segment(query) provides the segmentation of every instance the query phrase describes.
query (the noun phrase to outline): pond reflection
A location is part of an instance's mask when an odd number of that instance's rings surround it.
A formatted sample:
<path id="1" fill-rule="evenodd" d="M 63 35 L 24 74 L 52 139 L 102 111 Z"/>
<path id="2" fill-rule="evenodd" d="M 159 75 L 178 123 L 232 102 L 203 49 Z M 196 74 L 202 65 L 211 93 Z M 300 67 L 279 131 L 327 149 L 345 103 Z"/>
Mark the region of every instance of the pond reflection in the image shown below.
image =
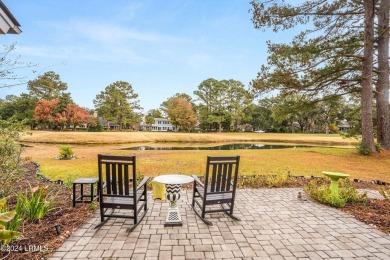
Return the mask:
<path id="1" fill-rule="evenodd" d="M 314 146 L 292 145 L 284 145 L 276 144 L 278 145 L 272 144 L 222 144 L 224 145 L 208 146 L 207 147 L 201 146 L 173 146 L 169 147 L 157 146 L 139 146 L 124 148 L 119 149 L 122 150 L 228 150 L 249 149 L 273 149 L 296 148 L 303 148 L 312 147 Z"/>

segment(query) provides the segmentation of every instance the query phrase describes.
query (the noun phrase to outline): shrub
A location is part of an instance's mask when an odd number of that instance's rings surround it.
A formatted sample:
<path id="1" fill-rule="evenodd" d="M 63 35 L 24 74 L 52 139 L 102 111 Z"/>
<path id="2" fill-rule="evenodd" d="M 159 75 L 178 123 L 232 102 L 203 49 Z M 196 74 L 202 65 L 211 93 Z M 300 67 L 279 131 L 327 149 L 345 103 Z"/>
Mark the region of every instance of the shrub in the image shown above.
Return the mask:
<path id="1" fill-rule="evenodd" d="M 60 154 L 57 158 L 61 160 L 68 160 L 74 158 L 75 158 L 74 153 L 72 148 L 68 146 L 63 146 L 58 150 L 60 150 Z"/>
<path id="2" fill-rule="evenodd" d="M 265 176 L 261 175 L 247 175 L 239 176 L 238 179 L 238 187 L 241 188 L 250 188 L 271 187 L 276 187 L 289 186 L 297 182 L 296 181 L 295 179 L 290 178 L 289 173 L 289 171 L 288 171 L 284 173 L 279 173 L 275 175 L 269 175 Z"/>
<path id="3" fill-rule="evenodd" d="M 372 153 L 372 152 L 369 146 L 366 144 L 362 142 L 361 141 L 357 147 L 359 153 L 363 155 L 371 155 Z"/>
<path id="4" fill-rule="evenodd" d="M 321 202 L 319 203 L 327 204 L 334 207 L 342 207 L 348 202 L 356 203 L 361 202 L 366 203 L 367 199 L 367 193 L 359 194 L 353 186 L 347 182 L 341 182 L 340 185 L 338 194 L 332 193 L 329 189 L 329 185 L 327 184 L 318 185 L 318 182 L 311 180 L 308 185 L 304 187 L 304 191 L 308 194 L 308 196 L 315 200 Z"/>
<path id="5" fill-rule="evenodd" d="M 371 155 L 372 153 L 372 152 L 368 145 L 363 143 L 364 142 L 360 142 L 357 148 L 360 154 L 365 155 Z M 380 152 L 384 150 L 380 143 L 375 143 L 375 150 L 378 152 Z"/>
<path id="6" fill-rule="evenodd" d="M 13 138 L 9 137 L 4 137 L 6 138 L 0 139 L 0 197 L 4 197 L 10 193 L 12 189 L 12 183 L 18 178 L 22 171 L 21 160 L 20 156 L 22 149 L 20 145 L 15 142 Z"/>
<path id="7" fill-rule="evenodd" d="M 0 213 L 0 243 L 1 245 L 6 244 L 13 239 L 21 235 L 20 232 L 15 231 L 6 229 L 6 225 L 15 217 L 16 213 L 16 211 L 10 211 L 6 212 Z M 8 197 L 6 197 L 0 200 L 0 209 L 3 209 L 7 201 Z"/>
<path id="8" fill-rule="evenodd" d="M 318 186 L 317 182 L 313 181 L 310 181 L 308 185 L 304 187 L 304 191 L 308 194 L 309 197 L 324 204 L 328 204 L 334 207 L 341 207 L 345 205 L 347 201 L 344 199 L 334 195 L 332 193 L 329 189 L 329 186 L 325 184 Z"/>
<path id="9" fill-rule="evenodd" d="M 265 183 L 267 187 L 279 187 L 284 186 L 290 183 L 291 180 L 289 178 L 289 172 L 284 172 L 286 173 L 279 173 L 275 176 L 267 176 L 265 180 Z"/>
<path id="10" fill-rule="evenodd" d="M 89 124 L 88 127 L 88 131 L 91 132 L 103 132 L 103 127 L 102 125 L 98 120 L 96 124 Z"/>

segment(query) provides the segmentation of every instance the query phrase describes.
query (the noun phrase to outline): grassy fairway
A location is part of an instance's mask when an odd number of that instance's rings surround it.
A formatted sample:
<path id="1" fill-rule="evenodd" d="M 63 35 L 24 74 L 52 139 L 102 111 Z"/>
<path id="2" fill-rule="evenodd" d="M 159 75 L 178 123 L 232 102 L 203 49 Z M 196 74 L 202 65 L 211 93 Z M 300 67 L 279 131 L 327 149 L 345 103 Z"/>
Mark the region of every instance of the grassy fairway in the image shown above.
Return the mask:
<path id="1" fill-rule="evenodd" d="M 183 133 L 161 132 L 100 132 L 96 133 L 86 132 L 69 132 L 47 131 L 32 131 L 30 135 L 25 135 L 20 139 L 25 142 L 63 144 L 112 144 L 137 143 L 154 142 L 152 143 L 171 142 L 206 143 L 225 142 L 239 142 L 252 141 L 275 142 L 280 142 L 312 144 L 335 145 L 357 145 L 356 140 L 350 139 L 343 139 L 340 135 L 334 134 L 324 135 L 326 134 L 298 134 L 250 133 Z"/>
<path id="2" fill-rule="evenodd" d="M 78 159 L 76 160 L 62 161 L 53 159 L 59 154 L 59 145 L 33 144 L 33 147 L 25 148 L 24 156 L 31 156 L 33 160 L 41 164 L 41 173 L 52 179 L 59 179 L 66 180 L 70 178 L 97 176 L 97 153 L 131 155 L 137 155 L 137 171 L 148 176 L 153 176 L 170 173 L 197 174 L 203 175 L 207 155 L 241 155 L 241 162 L 240 169 L 241 174 L 275 174 L 283 172 L 289 172 L 293 175 L 313 175 L 322 176 L 321 171 L 336 171 L 350 174 L 352 178 L 356 178 L 368 180 L 378 179 L 390 182 L 390 150 L 371 157 L 360 156 L 355 149 L 337 148 L 297 148 L 274 150 L 237 150 L 229 151 L 179 150 L 140 151 L 118 150 L 131 145 L 71 145 Z"/>

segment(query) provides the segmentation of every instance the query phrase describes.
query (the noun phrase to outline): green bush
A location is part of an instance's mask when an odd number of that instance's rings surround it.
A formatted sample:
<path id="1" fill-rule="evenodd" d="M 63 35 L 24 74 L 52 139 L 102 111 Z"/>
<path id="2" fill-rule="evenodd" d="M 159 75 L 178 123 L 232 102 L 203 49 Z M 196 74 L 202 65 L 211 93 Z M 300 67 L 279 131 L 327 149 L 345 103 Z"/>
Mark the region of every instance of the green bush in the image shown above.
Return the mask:
<path id="1" fill-rule="evenodd" d="M 362 142 L 361 141 L 357 147 L 359 153 L 363 155 L 371 155 L 372 153 L 372 152 L 369 146 L 366 144 Z"/>
<path id="2" fill-rule="evenodd" d="M 88 132 L 103 132 L 103 127 L 102 125 L 98 120 L 96 124 L 89 124 L 88 127 Z"/>
<path id="3" fill-rule="evenodd" d="M 362 142 L 361 141 L 357 147 L 356 147 L 358 150 L 360 154 L 365 155 L 371 155 L 372 153 L 372 152 L 368 145 Z M 380 143 L 375 143 L 375 150 L 378 152 L 380 152 L 384 150 Z"/>
<path id="4" fill-rule="evenodd" d="M 12 190 L 12 184 L 20 175 L 22 171 L 21 160 L 20 156 L 22 149 L 20 145 L 15 142 L 13 138 L 9 137 L 4 137 L 6 138 L 0 139 L 0 198 L 9 195 Z"/>
<path id="5" fill-rule="evenodd" d="M 60 152 L 60 157 L 59 155 L 58 159 L 67 160 L 74 158 L 74 153 L 72 148 L 68 146 L 63 146 L 59 148 Z"/>
<path id="6" fill-rule="evenodd" d="M 265 180 L 265 183 L 267 187 L 281 187 L 287 185 L 288 185 L 291 180 L 289 178 L 289 172 L 284 172 L 286 173 L 279 173 L 275 176 L 267 176 Z"/>
<path id="7" fill-rule="evenodd" d="M 338 194 L 332 193 L 329 189 L 329 185 L 325 184 L 319 185 L 317 181 L 311 180 L 308 185 L 304 187 L 304 191 L 308 194 L 308 196 L 315 200 L 321 202 L 319 203 L 327 204 L 334 207 L 342 207 L 348 202 L 356 203 L 361 202 L 366 203 L 367 199 L 367 193 L 359 194 L 356 189 L 347 182 L 340 182 L 339 192 Z"/>

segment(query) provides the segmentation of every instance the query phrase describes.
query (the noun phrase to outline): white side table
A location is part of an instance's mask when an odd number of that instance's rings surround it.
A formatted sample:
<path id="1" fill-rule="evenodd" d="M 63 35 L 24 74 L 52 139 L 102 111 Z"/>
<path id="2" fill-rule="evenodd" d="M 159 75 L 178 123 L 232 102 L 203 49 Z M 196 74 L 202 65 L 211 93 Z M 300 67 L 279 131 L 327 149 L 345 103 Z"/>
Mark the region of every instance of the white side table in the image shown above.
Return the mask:
<path id="1" fill-rule="evenodd" d="M 154 181 L 165 184 L 166 186 L 166 198 L 170 201 L 170 205 L 164 226 L 182 226 L 182 219 L 177 205 L 177 201 L 180 197 L 181 184 L 191 183 L 195 180 L 192 177 L 184 175 L 174 174 L 170 174 L 168 175 L 161 175 L 154 178 Z"/>

